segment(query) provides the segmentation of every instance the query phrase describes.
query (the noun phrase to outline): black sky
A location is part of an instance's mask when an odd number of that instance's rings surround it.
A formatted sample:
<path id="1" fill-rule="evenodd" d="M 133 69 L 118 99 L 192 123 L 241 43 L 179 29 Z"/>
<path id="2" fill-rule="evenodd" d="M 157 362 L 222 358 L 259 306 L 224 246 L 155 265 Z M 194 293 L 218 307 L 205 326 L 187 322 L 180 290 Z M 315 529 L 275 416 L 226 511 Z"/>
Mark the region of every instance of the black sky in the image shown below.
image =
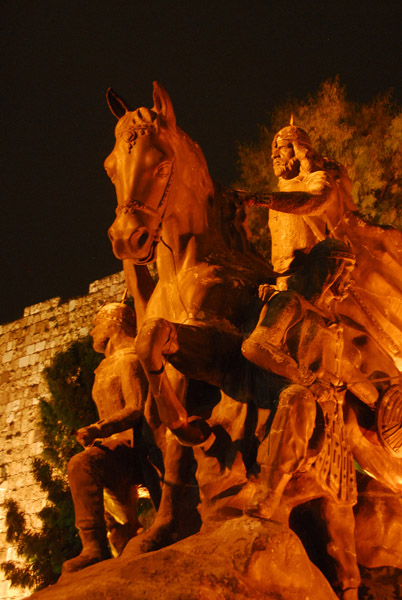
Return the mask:
<path id="1" fill-rule="evenodd" d="M 103 171 L 103 161 L 113 146 L 115 120 L 106 107 L 104 92 L 110 84 L 134 106 L 152 106 L 152 80 L 160 80 L 171 96 L 179 125 L 199 142 L 204 151 L 213 177 L 228 185 L 236 179 L 236 142 L 257 138 L 259 123 L 266 122 L 273 107 L 291 96 L 302 98 L 316 90 L 322 80 L 339 75 L 352 100 L 366 101 L 393 87 L 395 100 L 402 103 L 402 1 L 351 0 L 346 2 L 263 0 L 202 2 L 125 0 L 11 0 L 2 2 L 0 39 L 2 63 L 2 163 L 1 275 L 2 295 L 0 323 L 20 318 L 24 307 L 56 296 L 69 297 L 87 292 L 89 282 L 120 270 L 120 263 L 114 259 L 106 232 L 114 217 L 115 190 Z"/>

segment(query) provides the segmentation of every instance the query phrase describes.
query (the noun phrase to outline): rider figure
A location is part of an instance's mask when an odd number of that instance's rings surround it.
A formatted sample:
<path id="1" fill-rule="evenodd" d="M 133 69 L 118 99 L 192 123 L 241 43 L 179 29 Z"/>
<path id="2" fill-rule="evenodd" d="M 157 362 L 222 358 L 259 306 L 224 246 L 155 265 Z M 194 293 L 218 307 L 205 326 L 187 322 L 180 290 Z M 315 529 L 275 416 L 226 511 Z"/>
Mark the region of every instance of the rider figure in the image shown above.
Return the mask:
<path id="1" fill-rule="evenodd" d="M 353 275 L 355 283 L 349 297 L 342 306 L 343 313 L 358 321 L 393 360 L 397 369 L 402 370 L 402 321 L 400 316 L 402 308 L 402 241 L 401 232 L 393 228 L 370 225 L 360 218 L 352 198 L 352 185 L 345 168 L 340 164 L 318 154 L 313 148 L 310 138 L 304 130 L 292 124 L 280 130 L 275 136 L 272 145 L 272 156 L 274 172 L 278 179 L 279 191 L 252 197 L 249 203 L 269 207 L 269 225 L 272 246 L 271 259 L 274 270 L 284 275 L 278 280 L 279 289 L 286 290 L 290 265 L 297 251 L 308 251 L 318 242 L 328 237 L 341 240 L 349 244 L 356 256 L 357 267 Z"/>

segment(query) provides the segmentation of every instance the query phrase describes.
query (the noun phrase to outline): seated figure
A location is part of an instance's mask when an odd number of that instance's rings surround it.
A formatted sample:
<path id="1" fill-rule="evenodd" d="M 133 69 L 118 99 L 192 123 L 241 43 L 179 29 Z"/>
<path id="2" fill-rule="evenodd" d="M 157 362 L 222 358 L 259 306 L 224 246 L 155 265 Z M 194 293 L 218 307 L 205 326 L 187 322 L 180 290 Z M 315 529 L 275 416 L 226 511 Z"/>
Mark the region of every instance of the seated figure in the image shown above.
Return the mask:
<path id="1" fill-rule="evenodd" d="M 137 435 L 141 436 L 140 428 L 147 395 L 147 381 L 134 350 L 136 327 L 135 313 L 129 306 L 119 303 L 110 303 L 101 308 L 95 319 L 95 325 L 91 333 L 95 351 L 104 353 L 105 357 L 96 370 L 92 394 L 101 420 L 77 431 L 76 438 L 85 449 L 71 459 L 68 468 L 69 481 L 75 509 L 76 523 L 83 546 L 80 556 L 64 562 L 62 574 L 76 571 L 110 557 L 107 532 L 112 546 L 118 555 L 140 527 L 137 515 L 137 486 L 145 482 L 157 507 L 161 498 L 158 474 L 141 449 Z"/>

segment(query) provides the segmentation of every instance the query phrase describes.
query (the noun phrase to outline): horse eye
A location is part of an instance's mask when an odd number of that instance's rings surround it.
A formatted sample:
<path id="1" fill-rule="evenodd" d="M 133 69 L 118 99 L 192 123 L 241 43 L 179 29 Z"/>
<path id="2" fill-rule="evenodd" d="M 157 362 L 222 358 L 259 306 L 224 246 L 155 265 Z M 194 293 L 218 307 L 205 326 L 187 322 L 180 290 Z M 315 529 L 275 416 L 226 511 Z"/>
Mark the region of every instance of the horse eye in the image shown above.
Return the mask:
<path id="1" fill-rule="evenodd" d="M 122 137 L 125 142 L 129 143 L 134 141 L 137 137 L 137 133 L 129 130 L 124 132 L 123 131 Z"/>
<path id="2" fill-rule="evenodd" d="M 167 177 L 170 173 L 170 168 L 171 166 L 169 162 L 167 162 L 160 164 L 156 169 L 154 175 L 156 177 Z"/>

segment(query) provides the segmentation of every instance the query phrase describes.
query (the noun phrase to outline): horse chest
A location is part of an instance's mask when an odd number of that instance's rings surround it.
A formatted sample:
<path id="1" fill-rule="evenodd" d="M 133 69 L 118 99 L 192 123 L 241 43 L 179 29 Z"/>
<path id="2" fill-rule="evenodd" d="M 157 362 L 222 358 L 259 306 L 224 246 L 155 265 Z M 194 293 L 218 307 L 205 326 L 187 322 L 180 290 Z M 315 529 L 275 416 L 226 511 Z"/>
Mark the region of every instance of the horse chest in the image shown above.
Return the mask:
<path id="1" fill-rule="evenodd" d="M 161 277 L 147 307 L 146 318 L 164 318 L 171 321 L 183 323 L 193 320 L 202 321 L 223 321 L 237 328 L 241 328 L 248 316 L 256 311 L 256 300 L 258 300 L 256 290 L 237 275 L 226 271 L 223 267 L 202 263 L 187 269 L 184 269 L 173 278 L 167 279 Z"/>

